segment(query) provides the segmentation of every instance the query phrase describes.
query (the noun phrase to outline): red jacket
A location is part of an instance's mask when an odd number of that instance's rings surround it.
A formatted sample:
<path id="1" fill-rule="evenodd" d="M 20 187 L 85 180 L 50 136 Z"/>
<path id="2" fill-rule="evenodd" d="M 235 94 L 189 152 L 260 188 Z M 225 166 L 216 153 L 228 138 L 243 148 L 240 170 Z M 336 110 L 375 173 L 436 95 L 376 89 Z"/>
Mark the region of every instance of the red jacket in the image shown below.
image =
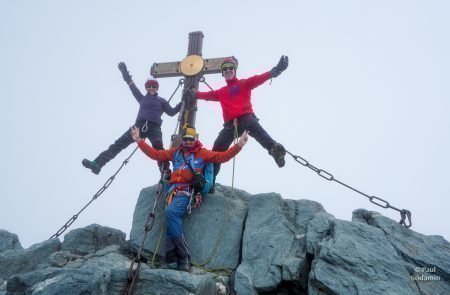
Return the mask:
<path id="1" fill-rule="evenodd" d="M 224 122 L 227 122 L 245 114 L 254 113 L 252 108 L 251 99 L 251 90 L 262 84 L 271 78 L 270 71 L 263 74 L 253 76 L 247 79 L 237 79 L 236 77 L 231 80 L 227 81 L 227 85 L 217 90 L 206 92 L 197 92 L 196 94 L 197 98 L 209 101 L 219 101 L 222 107 Z"/>
<path id="2" fill-rule="evenodd" d="M 166 150 L 157 150 L 147 144 L 144 139 L 138 143 L 139 148 L 150 158 L 161 162 L 168 161 L 173 161 L 173 171 L 169 183 L 173 184 L 178 183 L 187 183 L 193 180 L 194 175 L 184 161 L 180 160 L 174 161 L 174 158 L 176 151 L 182 146 Z M 187 159 L 191 153 L 194 153 L 194 169 L 200 172 L 206 162 L 215 163 L 223 163 L 228 161 L 234 157 L 242 148 L 237 144 L 226 151 L 222 152 L 211 151 L 201 147 L 202 145 L 198 140 L 194 146 L 194 147 L 184 152 Z"/>

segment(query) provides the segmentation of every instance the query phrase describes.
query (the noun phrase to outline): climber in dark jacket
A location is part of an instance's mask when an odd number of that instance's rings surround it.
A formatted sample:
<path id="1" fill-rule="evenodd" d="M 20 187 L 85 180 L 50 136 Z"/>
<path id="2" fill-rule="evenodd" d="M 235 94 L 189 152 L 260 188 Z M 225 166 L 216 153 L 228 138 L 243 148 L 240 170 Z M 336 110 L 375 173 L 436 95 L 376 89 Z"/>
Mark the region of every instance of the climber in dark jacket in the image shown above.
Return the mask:
<path id="1" fill-rule="evenodd" d="M 155 79 L 151 78 L 146 81 L 145 86 L 147 93 L 143 95 L 132 80 L 130 75 L 124 62 L 119 62 L 118 67 L 122 74 L 124 80 L 128 84 L 133 95 L 136 99 L 140 106 L 134 126 L 139 127 L 142 138 L 148 138 L 155 149 L 159 150 L 163 150 L 163 145 L 161 127 L 162 121 L 161 117 L 163 113 L 173 116 L 179 112 L 181 107 L 181 102 L 173 108 L 169 104 L 166 100 L 158 96 L 159 82 Z M 95 160 L 91 161 L 87 159 L 83 159 L 82 163 L 84 167 L 90 169 L 94 174 L 98 174 L 103 166 L 133 142 L 129 127 L 108 149 L 99 154 Z M 168 168 L 168 162 L 158 162 L 159 168 L 164 169 Z"/>

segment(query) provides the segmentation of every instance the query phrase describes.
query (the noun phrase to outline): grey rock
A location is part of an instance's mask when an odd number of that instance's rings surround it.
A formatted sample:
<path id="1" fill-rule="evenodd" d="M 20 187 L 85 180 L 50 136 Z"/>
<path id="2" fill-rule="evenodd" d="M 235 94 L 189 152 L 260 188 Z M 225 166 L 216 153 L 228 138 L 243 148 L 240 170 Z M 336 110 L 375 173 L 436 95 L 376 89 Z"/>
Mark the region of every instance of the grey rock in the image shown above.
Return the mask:
<path id="1" fill-rule="evenodd" d="M 405 228 L 396 222 L 377 213 L 360 209 L 353 212 L 353 222 L 338 220 L 324 211 L 320 203 L 304 200 L 285 200 L 275 193 L 252 196 L 242 191 L 218 185 L 215 194 L 206 196 L 200 209 L 195 209 L 185 220 L 186 235 L 194 262 L 206 262 L 208 268 L 225 267 L 234 271 L 230 278 L 223 272 L 214 275 L 196 267 L 191 273 L 151 268 L 142 261 L 133 294 L 227 294 L 231 292 L 239 295 L 270 294 L 447 294 L 450 289 L 450 243 L 439 236 L 426 236 Z M 22 250 L 16 236 L 5 231 L 0 231 L 0 240 L 5 241 L 0 252 L 0 295 L 87 294 L 121 294 L 132 262 L 124 232 L 98 225 L 92 225 L 85 228 L 74 230 L 67 234 L 63 244 L 55 238 Z M 134 248 L 140 246 L 144 224 L 153 205 L 155 186 L 142 190 L 136 209 L 131 236 Z M 164 235 L 159 239 L 164 219 L 162 207 L 164 200 L 160 200 L 155 223 L 146 241 L 147 256 L 160 243 L 158 253 L 163 254 Z"/>
<path id="2" fill-rule="evenodd" d="M 237 268 L 239 262 L 242 233 L 247 212 L 247 205 L 250 195 L 240 190 L 234 190 L 217 184 L 215 193 L 205 196 L 199 209 L 193 209 L 191 214 L 185 218 L 184 225 L 186 237 L 193 262 L 197 264 L 205 264 L 205 268 Z M 143 189 L 140 194 L 133 217 L 133 223 L 130 235 L 130 240 L 135 249 L 140 246 L 144 233 L 144 226 L 153 207 L 155 198 L 156 186 Z M 159 198 L 156 207 L 156 217 L 152 228 L 148 233 L 144 244 L 145 254 L 157 252 L 160 256 L 164 256 L 164 222 L 165 218 L 163 209 L 165 198 Z"/>
<path id="3" fill-rule="evenodd" d="M 200 295 L 207 294 L 216 294 L 216 285 L 211 275 L 195 275 L 185 272 L 171 270 L 155 269 L 151 269 L 144 267 L 140 273 L 138 282 L 135 293 L 137 295 L 158 294 L 196 294 Z"/>
<path id="4" fill-rule="evenodd" d="M 319 203 L 305 200 L 283 200 L 280 195 L 273 193 L 269 194 L 254 195 L 250 201 L 243 239 L 242 250 L 242 262 L 236 272 L 235 281 L 235 291 L 239 293 L 236 287 L 251 290 L 248 286 L 250 283 L 257 292 L 263 292 L 274 291 L 283 281 L 303 281 L 305 285 L 307 277 L 302 273 L 308 265 L 307 261 L 305 237 L 309 221 L 319 212 L 324 212 L 323 208 Z"/>
<path id="5" fill-rule="evenodd" d="M 253 285 L 253 280 L 254 276 L 249 264 L 240 264 L 233 276 L 233 280 L 234 290 L 236 294 L 243 295 L 253 295 L 258 294 Z"/>
<path id="6" fill-rule="evenodd" d="M 307 238 L 312 237 L 312 241 L 307 241 L 314 253 L 314 258 L 309 276 L 308 294 L 410 294 L 420 294 L 412 281 L 408 272 L 404 265 L 402 260 L 380 229 L 365 224 L 338 220 L 331 220 L 329 215 L 319 214 L 310 222 Z M 311 231 L 315 231 L 314 235 Z"/>
<path id="7" fill-rule="evenodd" d="M 8 281 L 7 286 L 7 291 L 13 294 L 21 292 L 28 294 L 107 294 L 113 270 L 119 268 L 125 273 L 128 260 L 126 257 L 114 252 L 106 253 L 100 253 L 98 252 L 83 261 L 68 264 L 63 268 L 49 267 L 24 274 L 11 277 Z"/>
<path id="8" fill-rule="evenodd" d="M 115 244 L 116 245 L 124 245 L 126 244 L 125 240 L 126 234 L 119 230 L 103 226 L 97 224 L 93 224 L 83 228 L 79 229 L 75 229 L 71 231 L 64 236 L 64 240 L 61 247 L 61 250 L 69 251 L 75 254 L 84 254 L 93 253 L 107 246 Z"/>
<path id="9" fill-rule="evenodd" d="M 49 256 L 54 252 L 59 251 L 61 244 L 58 239 L 51 239 L 38 244 L 36 244 L 27 249 L 23 250 L 6 250 L 0 253 L 0 279 L 6 280 L 12 275 L 21 273 L 25 273 L 34 270 L 38 265 L 43 264 L 47 262 Z"/>
<path id="10" fill-rule="evenodd" d="M 18 294 L 49 295 L 64 294 L 90 294 L 97 295 L 122 294 L 122 290 L 127 279 L 128 272 L 131 262 L 129 258 L 119 253 L 121 247 L 117 245 L 110 245 L 94 253 L 83 256 L 76 256 L 66 251 L 59 252 L 61 257 L 78 258 L 64 263 L 64 267 L 46 267 L 22 274 L 18 274 L 9 278 L 6 285 L 7 295 Z M 189 273 L 169 270 L 151 269 L 141 262 L 140 272 L 132 294 L 214 294 L 216 289 L 215 283 L 211 275 L 194 275 Z"/>
<path id="11" fill-rule="evenodd" d="M 50 255 L 48 261 L 48 265 L 52 267 L 64 267 L 68 262 L 83 258 L 82 257 L 82 256 L 74 254 L 73 254 L 69 251 L 59 251 Z"/>
<path id="12" fill-rule="evenodd" d="M 0 229 L 0 252 L 6 250 L 20 250 L 24 248 L 21 245 L 17 235 L 2 229 Z"/>
<path id="13" fill-rule="evenodd" d="M 408 270 L 411 279 L 417 286 L 421 294 L 448 294 L 450 287 L 450 243 L 440 236 L 426 236 L 409 229 L 390 219 L 376 212 L 360 209 L 353 212 L 353 221 L 365 223 L 380 229 L 397 253 L 403 260 L 403 264 Z"/>

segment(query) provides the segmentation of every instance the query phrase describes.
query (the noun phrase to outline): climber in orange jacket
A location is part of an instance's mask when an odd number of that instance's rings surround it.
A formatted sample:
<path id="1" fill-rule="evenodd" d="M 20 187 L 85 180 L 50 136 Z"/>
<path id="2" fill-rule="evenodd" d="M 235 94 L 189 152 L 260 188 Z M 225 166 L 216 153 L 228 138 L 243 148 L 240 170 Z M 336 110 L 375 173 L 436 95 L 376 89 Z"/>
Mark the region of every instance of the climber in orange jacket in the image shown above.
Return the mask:
<path id="1" fill-rule="evenodd" d="M 171 185 L 172 196 L 171 201 L 165 209 L 167 226 L 166 231 L 165 251 L 166 267 L 172 269 L 178 269 L 184 271 L 190 271 L 190 257 L 182 226 L 182 219 L 188 211 L 190 200 L 194 192 L 194 183 L 195 177 L 193 171 L 200 173 L 206 163 L 223 163 L 228 161 L 236 155 L 248 141 L 248 131 L 244 131 L 240 137 L 237 144 L 225 151 L 219 152 L 212 151 L 205 149 L 197 138 L 196 132 L 194 128 L 186 128 L 183 133 L 181 145 L 167 150 L 157 150 L 146 143 L 145 140 L 140 138 L 139 128 L 133 126 L 131 130 L 131 135 L 134 141 L 138 143 L 139 148 L 149 157 L 154 160 L 162 162 L 167 161 L 173 161 L 173 170 L 169 182 Z"/>

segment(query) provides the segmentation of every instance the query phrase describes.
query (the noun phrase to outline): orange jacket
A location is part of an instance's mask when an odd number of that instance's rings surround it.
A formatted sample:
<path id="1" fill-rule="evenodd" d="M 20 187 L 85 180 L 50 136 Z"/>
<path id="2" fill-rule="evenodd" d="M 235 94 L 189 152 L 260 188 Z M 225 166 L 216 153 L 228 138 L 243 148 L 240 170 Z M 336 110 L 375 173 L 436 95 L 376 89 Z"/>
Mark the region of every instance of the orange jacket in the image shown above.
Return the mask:
<path id="1" fill-rule="evenodd" d="M 236 144 L 226 151 L 222 152 L 213 151 L 202 148 L 202 144 L 197 140 L 193 148 L 189 151 L 185 151 L 186 160 L 192 152 L 194 155 L 194 169 L 200 172 L 204 164 L 208 162 L 215 163 L 223 163 L 228 161 L 234 157 L 242 148 Z M 162 162 L 167 161 L 174 161 L 175 152 L 182 147 L 182 145 L 168 150 L 156 150 L 145 142 L 145 140 L 141 140 L 138 144 L 139 148 L 149 157 L 154 160 Z M 193 180 L 194 175 L 184 161 L 176 161 L 178 162 L 173 164 L 174 168 L 169 183 L 173 184 L 178 183 L 188 183 Z"/>

